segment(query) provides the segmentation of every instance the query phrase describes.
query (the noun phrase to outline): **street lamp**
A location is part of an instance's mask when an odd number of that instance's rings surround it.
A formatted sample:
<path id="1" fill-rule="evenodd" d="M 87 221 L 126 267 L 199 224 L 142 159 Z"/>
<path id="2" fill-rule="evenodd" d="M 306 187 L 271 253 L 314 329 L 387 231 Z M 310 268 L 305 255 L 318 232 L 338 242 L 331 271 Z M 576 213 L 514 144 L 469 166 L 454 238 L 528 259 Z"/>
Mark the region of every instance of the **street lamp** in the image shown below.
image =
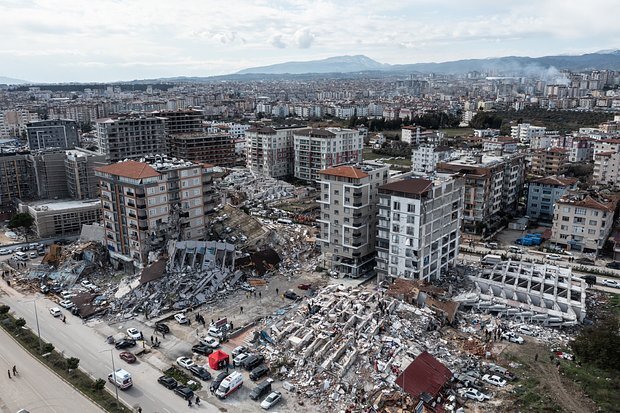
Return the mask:
<path id="1" fill-rule="evenodd" d="M 109 351 L 111 355 L 112 366 L 113 372 L 112 371 L 113 379 L 113 383 L 115 388 L 115 392 L 117 404 L 120 404 L 118 392 L 118 386 L 116 382 L 116 373 L 113 354 L 113 349 L 105 349 L 107 350 L 103 350 L 99 353 Z"/>
<path id="2" fill-rule="evenodd" d="M 36 301 L 39 297 L 38 293 L 33 300 L 26 301 L 22 301 L 23 303 L 27 303 L 32 302 L 34 306 L 34 310 L 36 323 L 37 332 L 39 343 L 39 351 L 40 355 L 42 352 L 42 341 L 41 337 L 39 324 L 37 307 L 36 305 Z"/>

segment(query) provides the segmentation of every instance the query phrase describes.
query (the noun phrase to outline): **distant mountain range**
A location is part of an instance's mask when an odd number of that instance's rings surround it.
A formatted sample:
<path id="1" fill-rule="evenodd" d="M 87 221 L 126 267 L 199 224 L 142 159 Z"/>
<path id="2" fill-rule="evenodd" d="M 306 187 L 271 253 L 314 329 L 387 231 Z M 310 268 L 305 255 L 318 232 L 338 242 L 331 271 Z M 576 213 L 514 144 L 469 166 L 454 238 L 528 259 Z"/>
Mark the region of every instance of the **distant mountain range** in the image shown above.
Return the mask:
<path id="1" fill-rule="evenodd" d="M 497 75 L 525 75 L 533 72 L 554 68 L 559 70 L 566 69 L 575 71 L 593 69 L 605 69 L 616 70 L 620 69 L 620 50 L 606 50 L 601 52 L 579 55 L 569 55 L 547 56 L 537 58 L 514 56 L 483 59 L 471 59 L 434 63 L 399 64 L 393 65 L 381 63 L 363 55 L 334 57 L 326 59 L 301 62 L 289 62 L 259 67 L 244 69 L 234 75 L 263 74 L 271 75 L 278 74 L 344 73 L 380 71 L 387 72 L 406 72 L 452 74 L 465 73 L 475 71 L 490 73 Z"/>
<path id="2" fill-rule="evenodd" d="M 23 84 L 30 83 L 30 82 L 24 80 L 6 77 L 0 76 L 0 84 L 4 84 L 13 85 Z"/>

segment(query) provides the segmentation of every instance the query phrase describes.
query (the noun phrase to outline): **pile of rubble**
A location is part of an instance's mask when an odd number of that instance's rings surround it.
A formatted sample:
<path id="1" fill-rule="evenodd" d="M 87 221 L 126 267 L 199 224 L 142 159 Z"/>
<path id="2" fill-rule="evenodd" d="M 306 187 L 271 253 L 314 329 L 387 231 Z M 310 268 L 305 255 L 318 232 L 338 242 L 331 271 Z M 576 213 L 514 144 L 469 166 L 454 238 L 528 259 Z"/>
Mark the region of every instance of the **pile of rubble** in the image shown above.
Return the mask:
<path id="1" fill-rule="evenodd" d="M 428 351 L 454 371 L 470 363 L 475 358 L 465 344 L 460 349 L 458 343 L 445 339 L 439 329 L 440 321 L 429 307 L 419 308 L 386 295 L 384 291 L 372 291 L 332 285 L 324 288 L 291 316 L 279 319 L 270 326 L 273 344 L 267 344 L 266 352 L 272 366 L 287 383 L 287 387 L 294 388 L 298 394 L 329 411 L 369 409 L 381 393 L 387 394 L 399 390 L 395 382 L 399 374 L 423 351 Z M 476 355 L 479 350 L 473 345 Z"/>
<path id="2" fill-rule="evenodd" d="M 220 190 L 226 192 L 228 196 L 234 196 L 235 191 L 242 194 L 244 199 L 257 200 L 263 201 L 267 203 L 296 196 L 296 189 L 292 184 L 270 177 L 262 175 L 258 175 L 247 169 L 235 169 L 219 182 L 216 185 Z"/>

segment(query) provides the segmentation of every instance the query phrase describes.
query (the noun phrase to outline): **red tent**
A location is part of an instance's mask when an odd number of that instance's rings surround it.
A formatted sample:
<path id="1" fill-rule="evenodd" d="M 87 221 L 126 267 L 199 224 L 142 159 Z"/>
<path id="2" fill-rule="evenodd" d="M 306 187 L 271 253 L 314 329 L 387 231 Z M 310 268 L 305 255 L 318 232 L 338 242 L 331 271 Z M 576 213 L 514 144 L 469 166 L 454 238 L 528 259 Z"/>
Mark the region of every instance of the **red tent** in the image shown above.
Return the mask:
<path id="1" fill-rule="evenodd" d="M 220 350 L 216 350 L 208 356 L 209 364 L 210 368 L 216 370 L 224 369 L 229 363 L 229 359 L 230 359 L 229 355 L 224 352 Z"/>

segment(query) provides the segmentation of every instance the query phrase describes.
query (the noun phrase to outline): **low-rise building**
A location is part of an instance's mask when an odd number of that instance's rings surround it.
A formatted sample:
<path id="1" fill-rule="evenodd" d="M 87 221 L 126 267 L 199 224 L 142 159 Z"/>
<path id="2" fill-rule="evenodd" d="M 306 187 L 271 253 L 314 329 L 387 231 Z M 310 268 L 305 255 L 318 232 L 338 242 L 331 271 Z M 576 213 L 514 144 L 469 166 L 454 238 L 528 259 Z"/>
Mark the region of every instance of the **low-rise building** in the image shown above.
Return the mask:
<path id="1" fill-rule="evenodd" d="M 565 148 L 552 148 L 548 149 L 534 151 L 531 156 L 531 167 L 529 172 L 535 175 L 543 176 L 556 175 L 564 175 L 568 169 L 570 151 Z"/>
<path id="2" fill-rule="evenodd" d="M 33 228 L 38 238 L 46 238 L 60 236 L 74 235 L 79 234 L 84 224 L 91 224 L 100 222 L 102 210 L 101 203 L 98 199 L 92 199 L 90 200 L 77 200 L 39 201 L 28 203 L 20 203 L 19 208 L 21 212 L 30 214 L 33 218 Z"/>
<path id="3" fill-rule="evenodd" d="M 519 141 L 511 138 L 512 137 L 493 137 L 483 141 L 483 152 L 492 152 L 497 155 L 502 155 L 505 153 L 513 153 L 517 151 Z"/>
<path id="4" fill-rule="evenodd" d="M 531 218 L 546 221 L 552 221 L 553 217 L 555 203 L 568 191 L 577 189 L 577 185 L 578 179 L 566 177 L 549 176 L 547 177 L 535 179 L 529 182 L 528 188 L 527 215 Z"/>
<path id="5" fill-rule="evenodd" d="M 442 162 L 450 160 L 454 152 L 452 148 L 445 146 L 436 145 L 432 143 L 427 144 L 421 144 L 412 149 L 412 171 L 415 173 L 420 173 L 424 174 L 434 172 L 438 162 Z"/>
<path id="6" fill-rule="evenodd" d="M 585 192 L 568 192 L 556 202 L 554 211 L 551 242 L 562 248 L 588 253 L 599 253 L 607 240 L 613 228 L 614 217 L 618 201 L 616 196 L 603 194 L 596 195 Z"/>
<path id="7" fill-rule="evenodd" d="M 460 239 L 460 229 L 463 207 L 463 180 L 447 175 L 437 175 L 432 179 L 412 178 L 386 184 L 379 187 L 379 220 L 377 226 L 377 272 L 379 280 L 399 278 L 416 279 L 429 281 L 440 278 L 455 261 L 458 254 Z"/>

